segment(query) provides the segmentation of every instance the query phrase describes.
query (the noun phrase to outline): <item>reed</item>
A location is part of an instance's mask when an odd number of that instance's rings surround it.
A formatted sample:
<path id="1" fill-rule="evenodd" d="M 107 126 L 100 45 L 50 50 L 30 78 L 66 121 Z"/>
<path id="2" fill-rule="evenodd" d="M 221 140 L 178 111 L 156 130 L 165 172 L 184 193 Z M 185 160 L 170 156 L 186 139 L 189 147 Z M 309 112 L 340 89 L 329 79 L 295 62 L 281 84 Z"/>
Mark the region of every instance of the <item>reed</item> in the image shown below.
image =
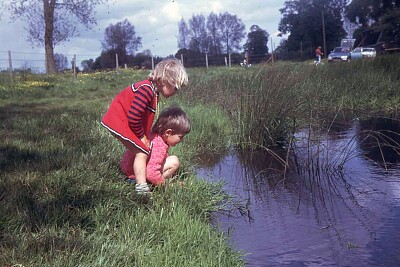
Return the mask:
<path id="1" fill-rule="evenodd" d="M 307 125 L 326 121 L 328 126 L 330 121 L 338 114 L 356 117 L 366 113 L 371 114 L 385 113 L 398 114 L 400 106 L 398 87 L 400 87 L 398 56 L 384 56 L 371 60 L 354 61 L 348 64 L 326 64 L 322 66 L 316 66 L 306 63 L 280 63 L 273 65 L 260 65 L 249 68 L 214 68 L 191 71 L 191 85 L 189 89 L 190 98 L 203 103 L 213 104 L 221 108 L 232 120 L 235 132 L 235 142 L 238 147 L 245 148 L 261 146 L 271 147 L 288 143 L 293 132 Z"/>

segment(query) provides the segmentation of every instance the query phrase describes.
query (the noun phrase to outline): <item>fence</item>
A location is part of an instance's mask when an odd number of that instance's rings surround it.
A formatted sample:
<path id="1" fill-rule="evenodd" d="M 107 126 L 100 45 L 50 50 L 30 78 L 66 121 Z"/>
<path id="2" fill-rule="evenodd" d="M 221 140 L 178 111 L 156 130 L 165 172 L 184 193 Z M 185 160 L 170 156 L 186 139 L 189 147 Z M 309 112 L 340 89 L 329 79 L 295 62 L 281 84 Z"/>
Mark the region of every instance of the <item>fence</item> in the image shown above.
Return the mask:
<path id="1" fill-rule="evenodd" d="M 0 71 L 3 72 L 7 71 L 12 77 L 13 72 L 24 71 L 29 71 L 35 73 L 46 73 L 46 62 L 44 53 L 33 53 L 9 51 L 0 51 Z M 185 67 L 200 67 L 221 66 L 225 66 L 230 67 L 240 65 L 244 58 L 243 54 L 236 53 L 225 55 L 210 55 L 202 53 L 195 53 L 191 51 L 185 51 L 185 52 L 177 56 L 183 63 Z M 128 68 L 140 68 L 153 69 L 155 63 L 158 63 L 162 58 L 150 56 L 142 56 L 141 60 L 134 60 L 129 63 L 120 64 L 119 61 L 118 55 L 113 55 L 105 68 L 109 69 Z M 75 74 L 77 69 L 82 61 L 99 57 L 99 55 L 69 55 L 61 54 L 67 58 L 67 62 L 71 63 L 65 69 L 72 70 Z M 271 59 L 270 55 L 251 55 L 255 60 L 257 57 L 257 62 L 263 61 L 267 61 Z"/>
<path id="2" fill-rule="evenodd" d="M 12 51 L 0 51 L 0 71 L 4 72 L 5 71 L 26 71 L 28 70 L 35 73 L 46 73 L 46 62 L 44 53 L 26 52 Z M 67 68 L 72 69 L 73 67 L 73 62 L 80 62 L 86 59 L 91 58 L 95 58 L 99 55 L 82 55 L 78 59 L 76 55 L 61 54 L 66 57 L 69 63 Z"/>

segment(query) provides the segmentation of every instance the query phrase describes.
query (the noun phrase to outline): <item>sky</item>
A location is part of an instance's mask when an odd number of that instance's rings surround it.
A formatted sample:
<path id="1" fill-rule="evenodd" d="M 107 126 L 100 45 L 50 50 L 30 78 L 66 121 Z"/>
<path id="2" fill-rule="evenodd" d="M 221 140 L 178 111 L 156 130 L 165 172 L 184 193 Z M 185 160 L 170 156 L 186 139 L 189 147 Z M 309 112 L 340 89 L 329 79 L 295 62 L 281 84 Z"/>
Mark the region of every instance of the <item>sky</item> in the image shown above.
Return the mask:
<path id="1" fill-rule="evenodd" d="M 285 0 L 150 0 L 109 0 L 108 4 L 96 7 L 95 17 L 98 23 L 91 30 L 81 29 L 80 36 L 74 38 L 55 47 L 55 53 L 60 53 L 66 56 L 70 62 L 75 54 L 79 67 L 82 60 L 99 57 L 101 50 L 101 43 L 104 38 L 104 31 L 111 24 L 115 24 L 127 18 L 135 27 L 136 35 L 142 37 L 142 46 L 137 52 L 149 49 L 154 56 L 164 57 L 175 54 L 177 50 L 178 22 L 183 18 L 187 23 L 192 16 L 201 14 L 207 17 L 212 12 L 217 14 L 227 12 L 238 17 L 244 23 L 246 35 L 252 25 L 257 25 L 270 34 L 269 50 L 271 50 L 271 41 L 276 48 L 282 38 L 277 37 L 279 23 L 281 16 L 279 11 L 283 6 Z M 8 51 L 11 51 L 13 68 L 17 68 L 23 65 L 44 65 L 44 48 L 32 47 L 26 40 L 27 33 L 25 29 L 26 25 L 22 21 L 10 22 L 7 17 L 2 16 L 0 23 L 0 70 L 7 69 L 9 55 Z"/>

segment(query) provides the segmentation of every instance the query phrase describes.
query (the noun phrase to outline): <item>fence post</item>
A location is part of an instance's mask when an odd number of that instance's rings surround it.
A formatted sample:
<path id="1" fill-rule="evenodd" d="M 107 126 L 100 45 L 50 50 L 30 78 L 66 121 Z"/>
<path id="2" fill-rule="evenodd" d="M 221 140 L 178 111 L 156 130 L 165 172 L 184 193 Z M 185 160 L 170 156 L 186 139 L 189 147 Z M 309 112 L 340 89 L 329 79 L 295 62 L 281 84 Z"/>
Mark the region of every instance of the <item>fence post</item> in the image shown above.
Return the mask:
<path id="1" fill-rule="evenodd" d="M 119 68 L 118 55 L 119 54 L 116 54 L 116 68 L 117 72 Z"/>
<path id="2" fill-rule="evenodd" d="M 74 77 L 77 77 L 76 66 L 76 54 L 74 54 L 73 63 L 73 73 Z"/>
<path id="3" fill-rule="evenodd" d="M 231 53 L 229 53 L 229 67 L 231 67 Z"/>
<path id="4" fill-rule="evenodd" d="M 152 65 L 152 70 L 154 70 L 154 58 L 152 55 L 151 59 Z"/>
<path id="5" fill-rule="evenodd" d="M 224 57 L 225 61 L 225 66 L 228 66 L 227 61 L 227 57 Z"/>
<path id="6" fill-rule="evenodd" d="M 271 57 L 272 63 L 274 66 L 274 50 L 272 41 L 272 37 L 271 40 Z"/>
<path id="7" fill-rule="evenodd" d="M 9 74 L 11 81 L 13 78 L 13 74 L 12 61 L 11 56 L 11 52 L 9 49 L 8 53 L 9 65 Z"/>
<path id="8" fill-rule="evenodd" d="M 205 54 L 206 60 L 206 67 L 208 70 L 209 65 L 208 64 L 208 54 L 207 53 Z"/>
<path id="9" fill-rule="evenodd" d="M 182 65 L 184 65 L 183 58 L 183 54 L 181 54 L 181 61 Z"/>

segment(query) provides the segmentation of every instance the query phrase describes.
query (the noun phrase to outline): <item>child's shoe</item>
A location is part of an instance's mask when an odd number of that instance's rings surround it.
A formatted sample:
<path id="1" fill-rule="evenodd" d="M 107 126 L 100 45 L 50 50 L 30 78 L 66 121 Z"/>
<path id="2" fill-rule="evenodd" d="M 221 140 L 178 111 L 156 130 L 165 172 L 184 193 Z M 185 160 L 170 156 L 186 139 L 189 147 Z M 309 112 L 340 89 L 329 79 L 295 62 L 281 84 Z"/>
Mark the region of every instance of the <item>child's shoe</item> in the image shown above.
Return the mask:
<path id="1" fill-rule="evenodd" d="M 146 195 L 150 193 L 150 189 L 147 183 L 142 183 L 144 184 L 135 184 L 135 191 L 140 195 Z"/>

